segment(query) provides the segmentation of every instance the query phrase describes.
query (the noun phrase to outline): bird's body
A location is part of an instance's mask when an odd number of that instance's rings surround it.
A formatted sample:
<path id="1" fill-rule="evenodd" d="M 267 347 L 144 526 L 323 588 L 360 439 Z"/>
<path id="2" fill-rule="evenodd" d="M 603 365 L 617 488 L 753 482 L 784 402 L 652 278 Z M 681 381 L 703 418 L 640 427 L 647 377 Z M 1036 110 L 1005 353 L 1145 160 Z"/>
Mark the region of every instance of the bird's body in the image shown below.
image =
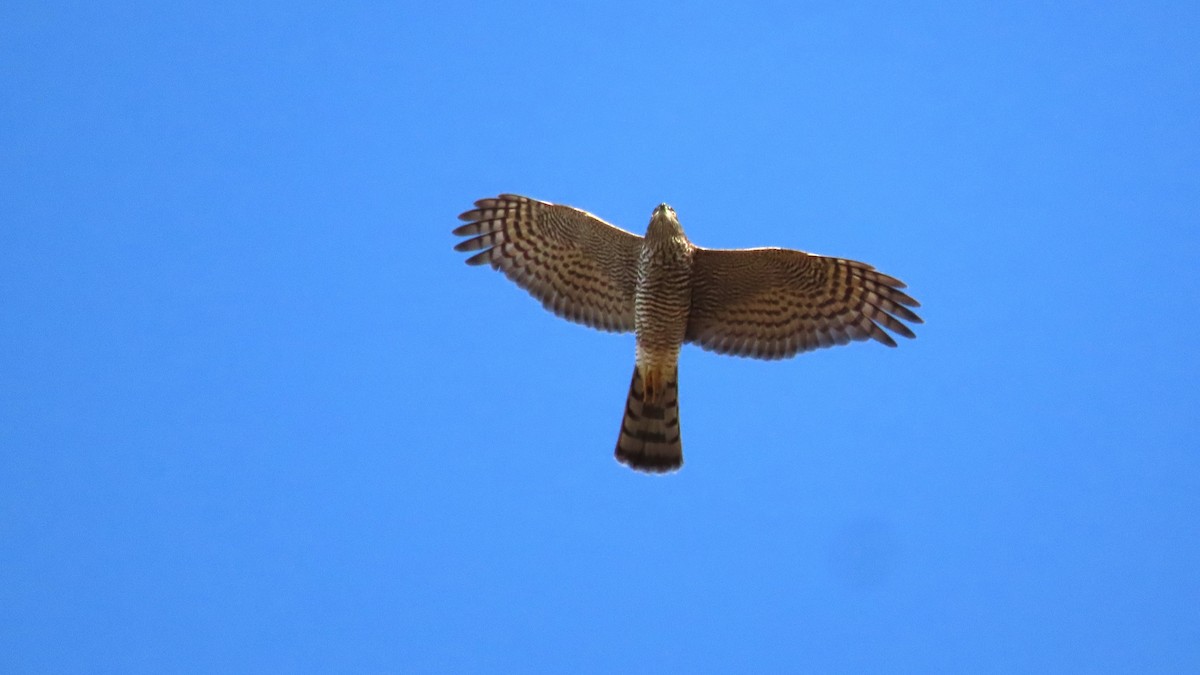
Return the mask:
<path id="1" fill-rule="evenodd" d="M 693 246 L 687 239 L 672 209 L 664 204 L 656 209 L 641 245 L 635 294 L 635 319 L 636 349 L 635 368 L 615 455 L 623 462 L 635 466 L 674 468 L 682 462 L 682 447 L 679 426 L 678 397 L 678 355 L 685 338 L 691 300 L 690 285 Z"/>
<path id="2" fill-rule="evenodd" d="M 680 348 L 684 341 L 690 304 L 690 284 L 693 247 L 679 226 L 673 211 L 664 204 L 656 210 L 643 242 L 638 261 L 635 303 L 636 362 L 647 382 L 649 400 L 655 399 L 657 386 L 676 365 Z"/>
<path id="3" fill-rule="evenodd" d="M 784 249 L 704 249 L 687 240 L 673 209 L 664 204 L 655 209 L 644 238 L 617 228 L 581 210 L 514 195 L 476 201 L 476 208 L 459 216 L 468 222 L 454 231 L 469 238 L 455 246 L 460 251 L 481 251 L 467 260 L 469 264 L 490 263 L 560 316 L 600 329 L 636 333 L 635 367 L 616 449 L 616 459 L 638 470 L 659 472 L 677 469 L 682 463 L 678 400 L 678 357 L 682 344 L 691 342 L 720 353 L 769 359 L 783 358 L 812 349 L 869 338 L 894 347 L 896 343 L 879 325 L 910 339 L 914 335 L 898 318 L 917 324 L 922 320 L 908 308 L 920 305 L 900 290 L 905 284 L 863 263 Z"/>

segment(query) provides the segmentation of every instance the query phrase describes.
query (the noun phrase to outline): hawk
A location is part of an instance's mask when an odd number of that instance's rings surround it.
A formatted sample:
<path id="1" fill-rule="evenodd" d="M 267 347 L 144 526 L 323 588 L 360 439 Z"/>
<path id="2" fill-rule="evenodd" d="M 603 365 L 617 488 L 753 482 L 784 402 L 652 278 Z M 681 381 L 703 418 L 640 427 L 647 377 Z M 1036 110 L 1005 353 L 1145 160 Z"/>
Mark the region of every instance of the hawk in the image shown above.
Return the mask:
<path id="1" fill-rule="evenodd" d="M 923 320 L 910 309 L 920 304 L 901 290 L 906 284 L 861 262 L 780 248 L 706 249 L 689 242 L 672 207 L 661 203 L 653 212 L 644 237 L 620 229 L 583 210 L 510 194 L 475 201 L 475 207 L 458 216 L 464 223 L 452 232 L 466 238 L 455 245 L 456 251 L 479 251 L 465 261 L 470 265 L 490 264 L 559 316 L 600 330 L 636 333 L 635 365 L 615 452 L 616 460 L 636 470 L 661 473 L 678 469 L 683 463 L 678 401 L 678 356 L 683 343 L 692 343 L 712 352 L 764 359 L 784 359 L 814 349 L 870 339 L 895 348 L 896 342 L 884 329 L 910 339 L 916 336 L 902 320 L 919 325 Z"/>

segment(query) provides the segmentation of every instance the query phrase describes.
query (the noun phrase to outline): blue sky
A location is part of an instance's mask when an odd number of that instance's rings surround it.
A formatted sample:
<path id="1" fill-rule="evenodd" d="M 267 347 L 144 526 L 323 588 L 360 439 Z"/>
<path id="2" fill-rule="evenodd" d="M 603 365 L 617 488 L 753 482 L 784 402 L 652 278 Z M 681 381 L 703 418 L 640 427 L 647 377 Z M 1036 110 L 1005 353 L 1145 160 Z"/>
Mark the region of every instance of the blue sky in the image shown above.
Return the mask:
<path id="1" fill-rule="evenodd" d="M 666 672 L 1191 672 L 1200 661 L 1200 395 L 1194 303 L 1200 298 L 1200 17 L 1195 3 L 769 3 L 746 6 L 660 4 L 69 4 L 9 2 L 0 7 L 0 384 L 0 670 L 7 672 Z M 684 471 L 661 478 L 632 473 L 611 458 L 633 359 L 633 337 L 595 332 L 557 319 L 496 272 L 464 266 L 450 231 L 473 200 L 502 191 L 576 205 L 639 233 L 659 201 L 673 204 L 693 242 L 710 247 L 784 246 L 867 261 L 908 282 L 927 322 L 896 350 L 860 343 L 769 364 L 685 349 L 680 362 Z"/>

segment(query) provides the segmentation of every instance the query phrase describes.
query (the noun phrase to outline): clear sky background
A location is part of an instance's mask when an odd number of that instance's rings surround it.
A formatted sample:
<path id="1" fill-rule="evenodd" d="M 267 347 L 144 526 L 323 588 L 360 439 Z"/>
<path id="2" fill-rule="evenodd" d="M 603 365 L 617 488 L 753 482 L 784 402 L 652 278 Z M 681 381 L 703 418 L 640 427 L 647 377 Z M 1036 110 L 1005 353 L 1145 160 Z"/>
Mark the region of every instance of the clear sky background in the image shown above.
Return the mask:
<path id="1" fill-rule="evenodd" d="M 3 2 L 0 15 L 0 672 L 768 672 L 1194 672 L 1200 663 L 1200 321 L 1200 4 L 1182 3 L 768 3 L 753 5 L 498 3 L 298 4 Z M 693 242 L 710 247 L 783 246 L 863 260 L 907 281 L 927 323 L 897 349 L 859 343 L 768 364 L 685 348 L 680 365 L 685 469 L 659 478 L 622 468 L 611 457 L 633 363 L 633 337 L 596 332 L 558 319 L 495 271 L 465 266 L 450 231 L 473 201 L 502 191 L 573 204 L 640 234 L 659 201 L 673 204 Z"/>

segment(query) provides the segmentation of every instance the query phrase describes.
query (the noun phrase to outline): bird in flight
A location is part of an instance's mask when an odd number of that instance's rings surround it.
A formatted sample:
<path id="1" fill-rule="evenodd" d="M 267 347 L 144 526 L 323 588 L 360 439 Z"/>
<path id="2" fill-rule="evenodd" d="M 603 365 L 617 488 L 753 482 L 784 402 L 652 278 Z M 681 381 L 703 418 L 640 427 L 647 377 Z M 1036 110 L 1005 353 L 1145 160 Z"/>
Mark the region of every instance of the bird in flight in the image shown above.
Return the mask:
<path id="1" fill-rule="evenodd" d="M 894 348 L 896 341 L 883 329 L 907 338 L 916 337 L 904 321 L 918 325 L 923 320 L 909 308 L 920 304 L 901 290 L 906 284 L 861 262 L 780 248 L 708 249 L 691 244 L 672 208 L 664 203 L 654 209 L 644 237 L 620 229 L 583 210 L 510 194 L 475 201 L 475 207 L 458 216 L 464 223 L 452 232 L 464 238 L 454 246 L 460 252 L 479 251 L 465 261 L 470 265 L 487 264 L 500 271 L 559 316 L 600 330 L 636 333 L 635 366 L 615 452 L 616 460 L 640 471 L 660 473 L 679 469 L 683 462 L 678 403 L 678 354 L 683 343 L 692 343 L 715 353 L 764 359 L 784 359 L 805 351 L 870 339 Z"/>

